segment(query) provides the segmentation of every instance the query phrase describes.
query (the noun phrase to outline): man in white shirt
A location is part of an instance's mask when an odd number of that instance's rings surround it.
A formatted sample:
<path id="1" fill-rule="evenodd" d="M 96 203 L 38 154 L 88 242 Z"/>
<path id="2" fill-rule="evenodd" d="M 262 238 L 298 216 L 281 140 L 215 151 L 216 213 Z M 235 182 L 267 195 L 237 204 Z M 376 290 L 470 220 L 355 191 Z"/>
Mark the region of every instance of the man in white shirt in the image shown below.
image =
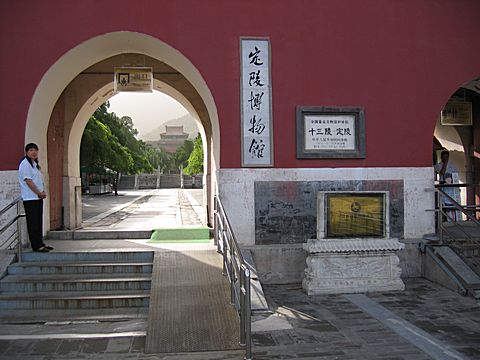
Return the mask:
<path id="1" fill-rule="evenodd" d="M 449 152 L 445 150 L 441 152 L 441 162 L 436 164 L 434 167 L 436 176 L 438 173 L 438 179 L 440 184 L 446 183 L 445 182 L 445 174 L 448 173 L 453 175 L 454 174 L 458 175 L 458 169 L 453 165 L 449 163 Z"/>

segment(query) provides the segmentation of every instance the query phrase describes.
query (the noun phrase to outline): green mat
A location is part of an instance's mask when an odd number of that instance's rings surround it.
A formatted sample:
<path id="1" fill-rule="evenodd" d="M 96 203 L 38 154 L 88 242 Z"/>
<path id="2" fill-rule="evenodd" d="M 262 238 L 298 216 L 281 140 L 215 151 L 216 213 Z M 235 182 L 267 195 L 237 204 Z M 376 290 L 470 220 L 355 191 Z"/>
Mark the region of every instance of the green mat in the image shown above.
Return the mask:
<path id="1" fill-rule="evenodd" d="M 176 229 L 168 228 L 163 229 L 157 229 L 153 231 L 149 241 L 149 243 L 155 242 L 176 243 L 208 243 L 210 240 L 210 228 L 174 228 Z"/>

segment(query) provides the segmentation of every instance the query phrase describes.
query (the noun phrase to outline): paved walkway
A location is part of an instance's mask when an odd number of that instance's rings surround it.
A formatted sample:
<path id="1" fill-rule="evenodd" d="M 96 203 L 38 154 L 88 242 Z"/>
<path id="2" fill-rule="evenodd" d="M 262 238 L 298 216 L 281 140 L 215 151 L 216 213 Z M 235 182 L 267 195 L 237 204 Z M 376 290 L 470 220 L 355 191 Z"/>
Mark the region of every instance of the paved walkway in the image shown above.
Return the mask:
<path id="1" fill-rule="evenodd" d="M 406 291 L 369 294 L 308 296 L 302 290 L 300 284 L 280 285 L 264 285 L 264 291 L 273 313 L 269 318 L 253 323 L 253 345 L 254 359 L 364 359 L 369 360 L 480 359 L 480 303 L 472 298 L 462 296 L 423 279 L 406 279 Z M 139 359 L 192 360 L 243 359 L 243 353 L 236 351 L 172 354 L 145 354 L 145 336 L 113 336 L 109 338 L 93 337 L 62 339 L 0 339 L 0 359 Z M 117 219 L 105 227 L 134 225 L 130 213 L 139 215 L 135 219 L 140 222 L 156 202 L 155 197 L 164 197 L 168 206 L 162 207 L 165 215 L 171 214 L 170 220 L 173 224 L 173 209 L 180 209 L 180 214 L 175 210 L 175 220 L 183 223 L 181 210 L 186 198 L 194 212 L 194 205 L 186 193 L 173 190 L 152 193 L 145 192 L 138 197 L 134 194 L 125 204 L 119 204 L 117 199 L 110 197 L 100 197 L 84 203 L 92 205 L 88 211 L 92 225 L 109 217 Z M 143 240 L 90 240 L 73 241 L 57 240 L 51 242 L 58 251 L 66 250 L 147 249 L 158 251 L 185 251 L 212 249 L 213 244 L 149 244 Z M 138 203 L 136 207 L 125 209 L 132 201 L 145 199 L 149 195 L 148 201 Z M 119 216 L 118 211 L 122 209 L 130 214 Z M 118 207 L 117 213 L 109 210 Z M 108 199 L 112 199 L 109 209 Z M 101 207 L 98 202 L 105 202 Z"/>
<path id="2" fill-rule="evenodd" d="M 423 279 L 407 279 L 405 291 L 369 294 L 347 295 L 307 296 L 302 290 L 300 285 L 268 285 L 263 287 L 270 305 L 279 317 L 286 319 L 291 326 L 272 331 L 257 332 L 253 335 L 255 359 L 375 359 L 390 360 L 413 359 L 417 360 L 436 359 L 480 359 L 480 303 L 472 298 L 465 297 Z"/>
<path id="3" fill-rule="evenodd" d="M 202 189 L 160 189 L 156 190 L 121 191 L 117 197 L 113 194 L 99 195 L 87 195 L 82 197 L 83 207 L 83 220 L 82 228 L 88 230 L 150 230 L 160 228 L 172 228 L 205 226 L 206 222 L 205 210 L 203 204 L 203 194 Z"/>
<path id="4" fill-rule="evenodd" d="M 357 305 L 346 295 L 307 296 L 298 285 L 267 285 L 264 289 L 276 320 L 270 322 L 270 330 L 258 331 L 253 334 L 254 359 L 308 359 L 376 360 L 480 359 L 480 304 L 473 299 L 464 297 L 422 279 L 411 279 L 406 281 L 407 289 L 403 292 L 380 293 L 354 296 L 369 299 L 372 303 L 365 309 Z M 190 360 L 243 359 L 243 353 L 236 351 L 171 354 L 144 354 L 145 336 L 125 336 L 100 339 L 93 338 L 0 340 L 0 359 L 141 359 Z M 385 323 L 400 318 L 405 329 L 410 329 L 411 336 L 401 335 Z M 385 316 L 375 317 L 369 312 L 383 308 L 388 310 Z M 429 348 L 436 347 L 436 353 L 429 353 Z M 429 336 L 424 338 L 424 331 Z M 393 318 L 388 312 L 394 313 Z"/>

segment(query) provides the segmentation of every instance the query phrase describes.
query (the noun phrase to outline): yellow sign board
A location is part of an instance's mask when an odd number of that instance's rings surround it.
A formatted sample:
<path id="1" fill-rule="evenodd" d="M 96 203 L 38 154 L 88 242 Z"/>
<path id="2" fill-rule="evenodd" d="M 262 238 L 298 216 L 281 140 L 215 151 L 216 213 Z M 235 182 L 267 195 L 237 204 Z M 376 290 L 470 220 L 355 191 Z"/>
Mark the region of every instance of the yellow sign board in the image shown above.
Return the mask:
<path id="1" fill-rule="evenodd" d="M 153 75 L 152 68 L 148 67 L 143 68 L 135 67 L 124 67 L 115 69 L 114 92 L 153 92 Z"/>
<path id="2" fill-rule="evenodd" d="M 326 197 L 327 225 L 327 237 L 332 238 L 357 237 L 385 237 L 385 193 L 379 193 L 358 194 L 352 193 L 328 193 Z"/>

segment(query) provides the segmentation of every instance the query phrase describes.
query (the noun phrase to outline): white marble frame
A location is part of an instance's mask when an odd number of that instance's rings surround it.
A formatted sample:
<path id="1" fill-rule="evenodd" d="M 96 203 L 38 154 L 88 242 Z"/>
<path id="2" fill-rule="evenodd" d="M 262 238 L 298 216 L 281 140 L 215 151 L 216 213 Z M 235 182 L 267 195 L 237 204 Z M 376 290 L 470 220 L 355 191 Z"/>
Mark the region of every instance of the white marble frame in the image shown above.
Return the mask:
<path id="1" fill-rule="evenodd" d="M 274 167 L 274 148 L 273 125 L 272 92 L 271 61 L 271 46 L 269 37 L 256 37 L 240 36 L 240 72 L 241 76 L 240 83 L 241 126 L 241 163 L 243 168 L 270 167 Z M 247 159 L 246 154 L 249 136 L 245 130 L 248 121 L 247 116 L 248 111 L 245 101 L 244 93 L 257 88 L 246 85 L 245 80 L 245 76 L 248 71 L 249 67 L 244 58 L 244 54 L 249 44 L 257 45 L 267 52 L 266 62 L 260 67 L 266 72 L 266 86 L 263 90 L 268 101 L 263 111 L 259 113 L 265 121 L 266 128 L 268 136 L 261 136 L 257 138 L 267 141 L 265 149 L 267 155 L 263 158 L 259 160 Z M 256 114 L 256 111 L 251 112 Z"/>
<path id="2" fill-rule="evenodd" d="M 228 216 L 236 220 L 231 224 L 238 241 L 244 246 L 255 245 L 255 213 L 254 182 L 259 181 L 327 181 L 350 180 L 404 180 L 404 239 L 421 239 L 424 234 L 435 232 L 435 225 L 433 212 L 429 211 L 434 205 L 433 167 L 411 168 L 413 167 L 363 168 L 280 168 L 268 169 L 238 168 L 232 169 L 224 168 L 217 170 L 218 190 Z"/>
<path id="3" fill-rule="evenodd" d="M 323 211 L 326 207 L 326 199 L 325 194 L 383 194 L 384 206 L 385 209 L 384 214 L 385 229 L 383 237 L 374 237 L 377 239 L 390 239 L 390 206 L 389 191 L 319 191 L 317 194 L 317 239 L 328 240 L 326 226 L 327 228 L 326 213 Z"/>

